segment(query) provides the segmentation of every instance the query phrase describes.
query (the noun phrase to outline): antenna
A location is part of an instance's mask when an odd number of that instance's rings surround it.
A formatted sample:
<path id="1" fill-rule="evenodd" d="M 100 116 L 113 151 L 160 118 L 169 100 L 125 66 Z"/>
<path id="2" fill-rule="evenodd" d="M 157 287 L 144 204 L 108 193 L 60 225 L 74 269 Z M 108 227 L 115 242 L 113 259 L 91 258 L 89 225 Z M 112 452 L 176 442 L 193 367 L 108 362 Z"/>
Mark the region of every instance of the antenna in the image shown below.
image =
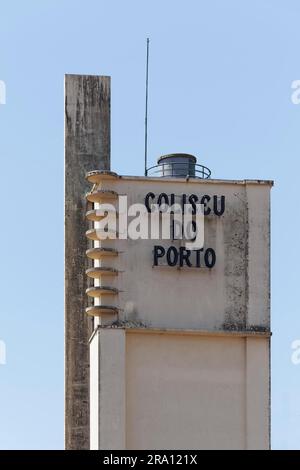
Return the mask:
<path id="1" fill-rule="evenodd" d="M 147 176 L 147 157 L 148 137 L 148 131 L 147 127 L 148 123 L 148 80 L 149 60 L 149 38 L 147 38 L 147 44 L 146 63 L 146 91 L 145 110 L 145 163 L 145 176 Z"/>

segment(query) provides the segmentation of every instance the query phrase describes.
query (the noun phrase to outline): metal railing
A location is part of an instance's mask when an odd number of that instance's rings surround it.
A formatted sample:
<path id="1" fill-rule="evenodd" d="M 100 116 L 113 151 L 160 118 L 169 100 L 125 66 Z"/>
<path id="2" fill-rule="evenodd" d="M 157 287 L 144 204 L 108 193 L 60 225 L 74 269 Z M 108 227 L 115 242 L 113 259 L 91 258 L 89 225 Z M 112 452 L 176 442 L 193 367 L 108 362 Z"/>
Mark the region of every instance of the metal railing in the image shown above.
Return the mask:
<path id="1" fill-rule="evenodd" d="M 190 177 L 195 178 L 206 179 L 210 178 L 211 174 L 211 170 L 204 165 L 187 162 L 163 162 L 159 164 L 151 167 L 147 169 L 146 176 L 171 177 Z"/>

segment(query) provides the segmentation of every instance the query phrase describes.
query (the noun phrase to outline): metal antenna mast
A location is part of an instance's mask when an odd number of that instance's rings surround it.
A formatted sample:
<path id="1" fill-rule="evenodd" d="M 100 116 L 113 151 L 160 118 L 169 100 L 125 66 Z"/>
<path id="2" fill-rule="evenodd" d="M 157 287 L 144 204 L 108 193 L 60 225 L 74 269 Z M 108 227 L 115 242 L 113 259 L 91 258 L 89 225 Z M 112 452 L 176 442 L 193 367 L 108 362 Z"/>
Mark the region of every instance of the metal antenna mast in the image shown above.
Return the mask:
<path id="1" fill-rule="evenodd" d="M 147 38 L 147 46 L 146 65 L 146 91 L 145 110 L 145 176 L 147 176 L 147 156 L 148 138 L 147 128 L 148 122 L 148 80 L 149 60 L 149 38 Z"/>

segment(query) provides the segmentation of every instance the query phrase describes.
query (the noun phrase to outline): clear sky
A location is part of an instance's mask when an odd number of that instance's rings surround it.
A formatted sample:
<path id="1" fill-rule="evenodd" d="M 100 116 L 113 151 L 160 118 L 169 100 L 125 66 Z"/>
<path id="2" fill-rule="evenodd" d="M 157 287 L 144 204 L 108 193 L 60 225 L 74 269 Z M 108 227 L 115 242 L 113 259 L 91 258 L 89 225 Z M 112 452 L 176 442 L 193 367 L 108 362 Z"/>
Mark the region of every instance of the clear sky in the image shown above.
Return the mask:
<path id="1" fill-rule="evenodd" d="M 299 199 L 300 107 L 291 102 L 291 83 L 300 78 L 299 46 L 300 42 L 299 0 L 184 0 L 145 1 L 11 0 L 0 5 L 0 79 L 6 83 L 6 104 L 0 105 L 1 209 L 1 271 L 0 338 L 6 345 L 6 365 L 0 365 L 0 449 L 63 448 L 64 357 L 63 306 L 63 155 L 64 109 L 63 86 L 64 73 L 112 75 L 112 168 L 121 174 L 143 174 L 143 146 L 145 39 L 150 36 L 149 163 L 154 164 L 160 154 L 183 151 L 194 154 L 212 170 L 212 176 L 218 178 L 254 178 L 275 180 L 272 199 L 272 448 L 300 448 L 300 366 L 291 362 L 291 343 L 300 338 L 299 293 Z"/>

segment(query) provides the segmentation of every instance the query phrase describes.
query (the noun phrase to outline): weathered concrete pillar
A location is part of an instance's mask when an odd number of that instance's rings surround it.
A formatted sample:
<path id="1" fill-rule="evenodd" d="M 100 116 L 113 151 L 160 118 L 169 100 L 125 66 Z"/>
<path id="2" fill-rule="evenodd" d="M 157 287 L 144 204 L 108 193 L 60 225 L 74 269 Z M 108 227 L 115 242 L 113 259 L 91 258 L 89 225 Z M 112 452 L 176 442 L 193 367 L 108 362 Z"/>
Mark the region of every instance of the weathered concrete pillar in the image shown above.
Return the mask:
<path id="1" fill-rule="evenodd" d="M 110 170 L 110 77 L 98 76 L 66 75 L 65 80 L 65 445 L 66 449 L 89 449 L 89 352 L 88 339 L 92 330 L 91 320 L 85 315 L 85 309 L 87 305 L 85 269 L 87 265 L 87 260 L 85 252 L 88 247 L 85 232 L 87 228 L 85 217 L 86 208 L 85 193 L 90 189 L 90 185 L 86 183 L 85 174 L 89 171 L 97 169 Z"/>

